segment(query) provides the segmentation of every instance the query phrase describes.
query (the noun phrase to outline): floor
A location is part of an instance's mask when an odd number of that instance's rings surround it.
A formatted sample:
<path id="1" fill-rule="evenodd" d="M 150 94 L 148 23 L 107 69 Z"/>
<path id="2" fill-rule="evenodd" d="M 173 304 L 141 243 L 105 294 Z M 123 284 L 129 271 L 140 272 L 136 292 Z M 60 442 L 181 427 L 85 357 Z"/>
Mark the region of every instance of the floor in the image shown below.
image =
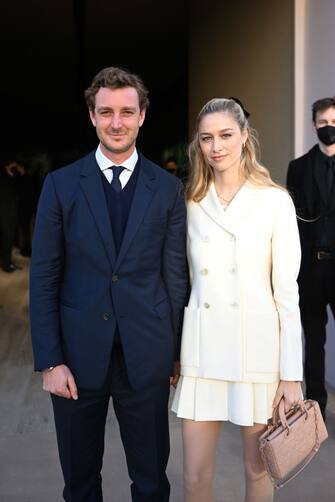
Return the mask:
<path id="1" fill-rule="evenodd" d="M 27 307 L 28 303 L 28 260 L 21 257 L 16 252 L 15 261 L 24 268 L 12 274 L 0 273 L 0 502 L 61 502 L 62 479 L 58 460 L 53 419 L 48 395 L 41 390 L 40 376 L 32 371 L 32 357 L 30 343 Z M 303 473 L 276 494 L 275 502 L 335 502 L 335 496 L 335 395 L 331 392 L 328 413 L 328 422 L 329 438 L 321 448 L 319 453 Z M 222 434 L 218 450 L 215 502 L 242 502 L 244 489 L 243 484 L 243 467 L 241 461 L 241 446 L 239 429 L 231 424 L 225 423 L 222 428 Z M 103 471 L 105 502 L 130 502 L 129 484 L 122 447 L 119 437 L 117 423 L 112 409 L 110 409 L 106 434 L 106 448 Z M 170 421 L 171 433 L 171 453 L 168 471 L 172 487 L 171 502 L 182 502 L 182 453 L 180 427 L 180 421 L 171 413 Z"/>

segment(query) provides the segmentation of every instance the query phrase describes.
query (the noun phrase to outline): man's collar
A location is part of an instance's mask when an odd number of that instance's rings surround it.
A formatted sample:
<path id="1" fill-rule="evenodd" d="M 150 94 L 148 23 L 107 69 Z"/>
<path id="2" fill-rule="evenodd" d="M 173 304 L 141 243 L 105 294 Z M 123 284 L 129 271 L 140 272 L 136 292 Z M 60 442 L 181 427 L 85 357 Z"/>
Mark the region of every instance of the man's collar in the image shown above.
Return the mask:
<path id="1" fill-rule="evenodd" d="M 320 145 L 318 145 L 318 152 L 319 158 L 325 160 L 323 161 L 327 161 L 331 159 L 334 163 L 335 159 L 335 154 L 329 156 L 321 150 Z"/>
<path id="2" fill-rule="evenodd" d="M 109 168 L 113 165 L 121 165 L 125 168 L 130 171 L 133 171 L 136 165 L 138 158 L 138 153 L 136 149 L 136 147 L 130 157 L 121 164 L 117 164 L 112 162 L 108 157 L 105 156 L 101 150 L 100 143 L 95 153 L 95 157 L 99 167 L 102 171 Z"/>

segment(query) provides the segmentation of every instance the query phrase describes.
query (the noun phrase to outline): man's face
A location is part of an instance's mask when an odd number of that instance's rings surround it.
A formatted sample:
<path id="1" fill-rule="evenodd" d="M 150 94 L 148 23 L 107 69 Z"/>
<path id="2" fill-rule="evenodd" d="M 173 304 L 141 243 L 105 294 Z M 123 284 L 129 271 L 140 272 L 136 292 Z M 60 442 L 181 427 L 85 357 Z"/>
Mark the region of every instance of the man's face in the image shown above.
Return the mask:
<path id="1" fill-rule="evenodd" d="M 134 150 L 136 139 L 138 135 L 139 129 L 143 124 L 145 116 L 145 110 L 140 111 L 138 94 L 135 88 L 130 87 L 116 89 L 100 88 L 95 97 L 95 106 L 94 111 L 90 110 L 90 117 L 93 124 L 96 128 L 97 135 L 100 141 L 102 150 L 105 155 L 112 158 L 114 156 L 128 158 Z"/>
<path id="2" fill-rule="evenodd" d="M 331 107 L 323 111 L 317 112 L 314 125 L 316 129 L 329 125 L 331 126 L 335 126 L 335 107 Z"/>

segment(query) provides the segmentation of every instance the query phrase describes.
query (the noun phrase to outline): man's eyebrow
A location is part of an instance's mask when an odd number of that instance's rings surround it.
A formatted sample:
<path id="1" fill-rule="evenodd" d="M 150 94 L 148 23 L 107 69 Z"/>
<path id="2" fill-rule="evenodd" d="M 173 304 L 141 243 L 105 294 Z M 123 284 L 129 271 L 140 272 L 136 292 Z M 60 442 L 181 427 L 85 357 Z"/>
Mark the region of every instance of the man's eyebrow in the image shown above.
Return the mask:
<path id="1" fill-rule="evenodd" d="M 98 111 L 107 110 L 113 110 L 113 108 L 109 106 L 105 105 L 107 106 L 101 106 L 97 108 Z M 136 107 L 130 106 L 125 106 L 120 109 L 122 110 L 127 110 L 136 111 Z"/>

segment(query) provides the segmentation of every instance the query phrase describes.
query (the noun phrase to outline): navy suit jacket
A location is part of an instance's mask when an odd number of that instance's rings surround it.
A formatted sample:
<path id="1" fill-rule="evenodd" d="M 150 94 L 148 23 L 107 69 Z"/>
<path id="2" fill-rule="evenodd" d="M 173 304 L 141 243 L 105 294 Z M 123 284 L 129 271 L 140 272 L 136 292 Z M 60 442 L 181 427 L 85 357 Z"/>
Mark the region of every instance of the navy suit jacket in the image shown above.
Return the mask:
<path id="1" fill-rule="evenodd" d="M 108 373 L 116 325 L 119 329 L 129 379 L 132 386 L 138 388 L 170 377 L 174 358 L 178 360 L 183 308 L 187 302 L 188 278 L 185 250 L 185 226 L 186 214 L 180 181 L 148 160 L 140 154 L 139 173 L 122 245 L 117 257 L 99 168 L 93 151 L 88 156 L 47 176 L 40 198 L 34 235 L 30 275 L 30 305 L 31 331 L 36 371 L 64 363 L 69 366 L 80 388 L 95 389 L 102 387 Z"/>

